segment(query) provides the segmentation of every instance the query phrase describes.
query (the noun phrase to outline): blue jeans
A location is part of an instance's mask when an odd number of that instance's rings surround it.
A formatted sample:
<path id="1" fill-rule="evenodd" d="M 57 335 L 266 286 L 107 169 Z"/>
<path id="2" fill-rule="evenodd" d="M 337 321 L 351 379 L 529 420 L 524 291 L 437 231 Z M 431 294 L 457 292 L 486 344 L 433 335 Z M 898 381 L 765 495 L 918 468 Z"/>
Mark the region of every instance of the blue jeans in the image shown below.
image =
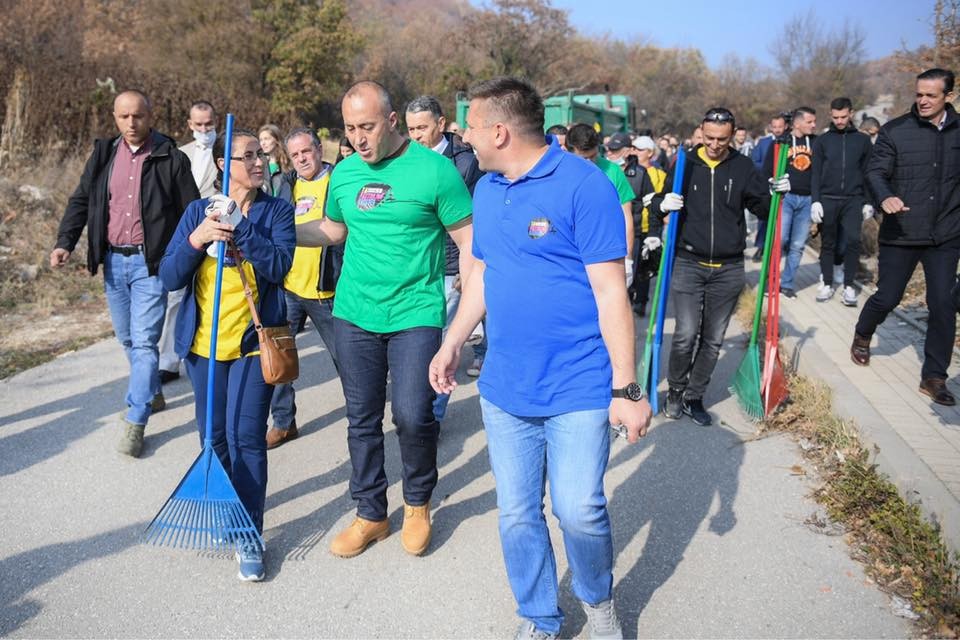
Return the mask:
<path id="1" fill-rule="evenodd" d="M 461 296 L 461 292 L 452 287 L 457 276 L 445 275 L 446 322 L 442 334 L 444 338 L 446 334 L 446 327 L 449 326 L 456 314 Z M 437 422 L 442 421 L 445 416 L 447 406 L 450 398 L 450 394 L 437 394 L 433 404 L 434 415 Z"/>
<path id="2" fill-rule="evenodd" d="M 480 403 L 487 437 L 490 462 L 496 484 L 500 537 L 509 582 L 518 606 L 518 615 L 533 622 L 540 631 L 557 634 L 563 622 L 563 612 L 559 609 L 556 563 L 543 510 L 545 483 L 549 482 L 554 514 L 560 523 L 575 596 L 584 602 L 595 605 L 611 598 L 613 557 L 612 533 L 603 488 L 603 479 L 609 458 L 610 434 L 607 408 L 575 412 L 549 417 L 517 417 L 481 398 Z"/>
<path id="3" fill-rule="evenodd" d="M 320 300 L 303 298 L 292 293 L 285 292 L 287 319 L 294 336 L 303 330 L 306 317 L 310 318 L 332 359 L 335 368 L 339 375 L 339 364 L 334 342 L 333 319 L 332 313 L 334 298 Z M 291 383 L 276 385 L 271 405 L 274 427 L 281 430 L 288 430 L 294 422 L 296 415 L 295 391 Z"/>
<path id="4" fill-rule="evenodd" d="M 346 403 L 348 445 L 352 467 L 350 489 L 352 498 L 358 501 L 357 515 L 365 519 L 379 522 L 387 517 L 387 479 L 384 467 L 384 439 L 383 428 L 388 370 L 391 378 L 391 407 L 401 455 L 404 502 L 412 506 L 422 506 L 429 501 L 437 482 L 437 442 L 439 429 L 432 407 L 436 395 L 429 383 L 428 367 L 440 345 L 441 328 L 417 327 L 392 333 L 372 333 L 340 318 L 334 318 L 336 351 L 346 356 L 340 362 L 340 376 Z"/>
<path id="5" fill-rule="evenodd" d="M 227 361 L 217 361 L 215 367 L 213 447 L 243 504 L 258 530 L 262 533 L 267 477 L 266 424 L 273 387 L 264 382 L 259 356 L 249 356 Z M 208 359 L 190 352 L 184 360 L 186 370 L 191 380 L 195 397 L 195 413 L 201 445 L 205 435 L 205 413 L 207 398 Z"/>
<path id="6" fill-rule="evenodd" d="M 804 247 L 810 232 L 811 218 L 811 196 L 786 193 L 783 199 L 781 232 L 782 247 L 786 255 L 785 267 L 781 275 L 781 289 L 795 289 L 794 279 L 802 257 Z"/>
<path id="7" fill-rule="evenodd" d="M 145 426 L 151 413 L 151 400 L 160 391 L 158 345 L 163 325 L 167 296 L 158 276 L 150 276 L 143 254 L 126 256 L 108 251 L 104 261 L 104 286 L 115 334 L 124 348 L 130 367 L 130 374 L 126 399 L 128 409 L 125 418 L 128 422 Z"/>

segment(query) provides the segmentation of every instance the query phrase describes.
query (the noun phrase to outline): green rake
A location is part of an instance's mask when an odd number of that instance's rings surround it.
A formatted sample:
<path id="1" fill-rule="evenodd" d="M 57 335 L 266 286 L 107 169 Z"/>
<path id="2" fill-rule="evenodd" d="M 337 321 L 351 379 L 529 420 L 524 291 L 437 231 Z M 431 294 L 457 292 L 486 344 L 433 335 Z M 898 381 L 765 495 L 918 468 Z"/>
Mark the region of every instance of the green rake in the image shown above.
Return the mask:
<path id="1" fill-rule="evenodd" d="M 750 340 L 744 357 L 735 375 L 733 383 L 729 389 L 732 394 L 736 396 L 741 407 L 754 421 L 764 418 L 764 404 L 761 392 L 760 354 L 757 343 L 767 272 L 769 268 L 775 233 L 775 225 L 778 221 L 776 215 L 783 194 L 777 192 L 772 195 L 768 219 L 775 221 L 767 226 L 763 257 L 757 290 L 757 298 Z M 774 177 L 780 178 L 786 170 L 788 155 L 784 145 L 775 144 L 773 151 L 775 171 Z"/>

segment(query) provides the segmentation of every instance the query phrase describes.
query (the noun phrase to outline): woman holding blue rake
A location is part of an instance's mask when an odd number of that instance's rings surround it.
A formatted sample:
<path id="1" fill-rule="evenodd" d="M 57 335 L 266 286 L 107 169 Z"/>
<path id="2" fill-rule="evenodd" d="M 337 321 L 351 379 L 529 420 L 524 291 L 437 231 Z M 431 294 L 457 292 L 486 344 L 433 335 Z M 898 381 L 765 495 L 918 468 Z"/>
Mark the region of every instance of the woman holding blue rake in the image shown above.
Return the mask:
<path id="1" fill-rule="evenodd" d="M 225 135 L 220 136 L 212 149 L 220 180 L 226 163 L 230 161 L 228 196 L 220 194 L 192 202 L 186 210 L 160 264 L 160 277 L 167 290 L 187 287 L 176 325 L 175 351 L 184 361 L 194 389 L 197 421 L 201 441 L 204 437 L 211 339 L 215 340 L 213 411 L 213 449 L 223 465 L 240 500 L 258 530 L 262 534 L 267 475 L 266 428 L 273 387 L 263 381 L 257 339 L 238 270 L 243 268 L 264 326 L 280 326 L 287 322 L 282 283 L 291 265 L 295 245 L 294 210 L 290 204 L 261 192 L 268 160 L 254 132 L 234 129 L 231 145 L 226 145 Z M 237 544 L 240 580 L 257 581 L 264 577 L 262 544 L 248 540 Z M 224 260 L 217 335 L 212 336 L 217 241 L 232 242 Z M 231 147 L 230 158 L 225 158 L 225 146 Z"/>

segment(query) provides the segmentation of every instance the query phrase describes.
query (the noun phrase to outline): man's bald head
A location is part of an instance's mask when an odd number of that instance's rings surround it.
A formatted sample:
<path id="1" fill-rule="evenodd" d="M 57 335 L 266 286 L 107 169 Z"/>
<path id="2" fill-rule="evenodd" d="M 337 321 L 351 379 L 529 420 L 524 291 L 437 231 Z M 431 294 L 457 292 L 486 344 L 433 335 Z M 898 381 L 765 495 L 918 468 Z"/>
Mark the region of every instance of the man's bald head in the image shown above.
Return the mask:
<path id="1" fill-rule="evenodd" d="M 389 94 L 383 86 L 373 81 L 361 81 L 350 87 L 344 96 L 342 103 L 342 113 L 346 135 L 362 160 L 369 164 L 374 164 L 395 152 L 403 144 L 404 139 L 397 130 L 398 117 L 392 106 Z"/>
<path id="2" fill-rule="evenodd" d="M 115 98 L 113 114 L 117 128 L 124 140 L 132 147 L 138 147 L 144 143 L 149 135 L 152 122 L 150 102 L 146 95 L 139 91 L 129 90 L 121 93 Z"/>
<path id="3" fill-rule="evenodd" d="M 114 112 L 116 112 L 118 104 L 123 103 L 128 105 L 132 102 L 138 103 L 148 112 L 152 112 L 152 106 L 148 97 L 142 92 L 138 90 L 127 90 L 118 94 L 114 101 Z"/>
<path id="4" fill-rule="evenodd" d="M 343 100 L 344 105 L 347 101 L 375 101 L 379 103 L 383 116 L 388 117 L 394 111 L 389 93 L 384 86 L 377 82 L 373 81 L 365 80 L 356 83 L 349 88 L 345 94 Z"/>

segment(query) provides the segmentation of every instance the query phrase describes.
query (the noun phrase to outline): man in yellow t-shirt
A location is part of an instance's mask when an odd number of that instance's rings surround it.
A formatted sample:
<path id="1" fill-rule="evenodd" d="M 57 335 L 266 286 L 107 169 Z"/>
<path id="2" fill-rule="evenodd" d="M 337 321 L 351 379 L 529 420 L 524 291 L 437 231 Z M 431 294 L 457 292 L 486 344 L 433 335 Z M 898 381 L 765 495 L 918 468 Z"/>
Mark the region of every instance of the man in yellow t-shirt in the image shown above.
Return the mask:
<path id="1" fill-rule="evenodd" d="M 296 247 L 293 264 L 284 281 L 288 321 L 294 333 L 301 331 L 307 317 L 311 319 L 333 361 L 334 367 L 339 372 L 339 366 L 333 338 L 333 311 L 334 292 L 342 261 L 342 245 L 331 247 Z M 296 128 L 287 135 L 285 144 L 294 167 L 292 194 L 296 225 L 320 220 L 323 215 L 332 166 L 322 161 L 322 144 L 315 132 L 307 128 Z M 292 384 L 276 385 L 271 405 L 274 426 L 267 433 L 267 449 L 274 448 L 297 437 L 295 394 Z"/>

